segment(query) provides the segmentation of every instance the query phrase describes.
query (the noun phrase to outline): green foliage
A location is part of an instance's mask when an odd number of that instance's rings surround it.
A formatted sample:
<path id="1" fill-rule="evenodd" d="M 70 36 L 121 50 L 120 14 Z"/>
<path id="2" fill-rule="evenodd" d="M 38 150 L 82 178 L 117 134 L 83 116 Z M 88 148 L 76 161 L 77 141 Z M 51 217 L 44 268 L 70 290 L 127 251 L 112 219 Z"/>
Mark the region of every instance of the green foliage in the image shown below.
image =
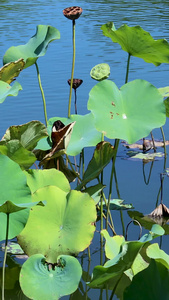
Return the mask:
<path id="1" fill-rule="evenodd" d="M 0 81 L 0 103 L 3 103 L 7 96 L 17 96 L 20 89 L 21 91 L 22 89 L 22 88 L 20 84 L 16 81 L 15 82 L 13 85 L 14 86 L 11 86 L 7 83 L 3 81 Z"/>
<path id="2" fill-rule="evenodd" d="M 115 26 L 114 26 L 113 22 L 109 22 L 106 24 L 102 25 L 101 29 L 102 29 L 104 35 L 112 39 L 112 42 L 119 43 L 122 49 L 127 52 L 131 55 L 144 59 L 145 62 L 152 63 L 156 66 L 160 65 L 162 63 L 169 63 L 169 43 L 164 39 L 154 40 L 150 34 L 144 30 L 139 26 L 130 27 L 125 24 L 116 30 Z"/>
<path id="3" fill-rule="evenodd" d="M 12 126 L 8 128 L 5 134 L 0 142 L 0 153 L 6 155 L 10 158 L 16 162 L 22 167 L 27 169 L 36 161 L 36 157 L 32 152 L 32 151 L 35 147 L 36 146 L 38 141 L 48 135 L 47 134 L 47 133 L 45 125 L 38 121 L 31 121 L 31 122 L 21 125 L 16 126 Z"/>
<path id="4" fill-rule="evenodd" d="M 22 58 L 14 62 L 11 62 L 3 66 L 0 70 L 0 80 L 1 80 L 9 84 L 18 76 L 24 67 L 25 64 L 23 59 Z"/>
<path id="5" fill-rule="evenodd" d="M 25 225 L 27 221 L 29 214 L 29 208 L 23 210 L 22 203 L 27 208 L 27 203 L 32 202 L 31 193 L 26 181 L 26 177 L 18 165 L 6 156 L 0 154 L 0 169 L 4 171 L 0 173 L 0 183 L 1 181 L 0 190 L 0 221 L 1 227 L 0 236 L 0 240 L 5 240 L 7 217 L 7 213 L 10 214 L 9 231 L 9 239 L 13 238 L 21 232 Z"/>
<path id="6" fill-rule="evenodd" d="M 107 137 L 112 139 L 116 138 L 126 140 L 130 144 L 134 143 L 140 139 L 148 135 L 152 129 L 160 127 L 165 124 L 166 119 L 165 112 L 165 107 L 163 102 L 163 98 L 156 87 L 155 87 L 145 80 L 135 80 L 124 85 L 119 90 L 115 83 L 109 80 L 100 82 L 92 88 L 89 95 L 88 108 L 92 113 L 94 117 L 96 129 L 101 132 Z"/>
<path id="7" fill-rule="evenodd" d="M 58 30 L 55 28 L 51 26 L 45 25 L 38 25 L 37 28 L 35 35 L 29 40 L 27 44 L 14 47 L 15 46 L 13 46 L 7 50 L 3 58 L 3 64 L 7 64 L 7 63 L 15 61 L 21 58 L 23 58 L 25 62 L 25 64 L 24 68 L 26 68 L 34 64 L 38 58 L 39 57 L 45 55 L 46 52 L 49 44 L 52 41 L 60 38 L 60 34 Z"/>
<path id="8" fill-rule="evenodd" d="M 32 256 L 23 264 L 20 275 L 20 284 L 23 291 L 25 295 L 31 299 L 42 300 L 50 299 L 51 300 L 56 300 L 65 295 L 68 295 L 74 292 L 77 288 L 82 274 L 82 270 L 80 264 L 77 259 L 71 256 L 66 255 L 62 255 L 58 256 L 56 265 L 48 265 L 45 261 L 45 257 L 40 254 L 36 254 Z"/>
<path id="9" fill-rule="evenodd" d="M 68 193 L 55 186 L 47 186 L 39 189 L 33 194 L 33 201 L 38 201 L 47 200 L 45 207 L 37 206 L 32 208 L 29 219 L 25 228 L 19 236 L 18 241 L 21 246 L 29 256 L 38 253 L 45 255 L 47 262 L 55 263 L 59 254 L 77 254 L 82 251 L 90 245 L 95 229 L 94 223 L 96 220 L 96 210 L 94 201 L 88 194 L 73 190 Z"/>

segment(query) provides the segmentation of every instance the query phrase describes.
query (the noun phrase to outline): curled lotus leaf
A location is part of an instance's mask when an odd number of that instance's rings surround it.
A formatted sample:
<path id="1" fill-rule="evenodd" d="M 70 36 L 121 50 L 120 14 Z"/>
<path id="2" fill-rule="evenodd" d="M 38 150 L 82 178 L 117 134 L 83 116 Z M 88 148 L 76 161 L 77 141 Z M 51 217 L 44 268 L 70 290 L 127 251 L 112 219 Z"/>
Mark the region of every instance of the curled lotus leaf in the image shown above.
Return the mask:
<path id="1" fill-rule="evenodd" d="M 49 44 L 52 41 L 60 38 L 60 32 L 54 27 L 47 25 L 38 25 L 37 28 L 35 35 L 24 45 L 14 46 L 10 47 L 6 52 L 3 58 L 3 64 L 6 64 L 10 62 L 18 60 L 18 59 L 23 58 L 25 62 L 25 64 L 24 68 L 26 68 L 34 64 L 38 58 L 39 57 L 45 55 L 46 52 Z"/>

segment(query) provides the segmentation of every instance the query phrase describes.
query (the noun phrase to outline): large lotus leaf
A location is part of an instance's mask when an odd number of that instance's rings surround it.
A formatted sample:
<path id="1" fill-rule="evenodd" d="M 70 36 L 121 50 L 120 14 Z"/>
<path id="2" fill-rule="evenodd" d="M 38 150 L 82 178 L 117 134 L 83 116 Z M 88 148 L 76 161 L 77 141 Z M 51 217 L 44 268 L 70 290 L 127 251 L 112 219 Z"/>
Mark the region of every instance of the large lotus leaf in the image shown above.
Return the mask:
<path id="1" fill-rule="evenodd" d="M 10 201 L 19 206 L 20 204 L 32 202 L 31 193 L 26 181 L 26 177 L 20 168 L 18 164 L 17 164 L 6 156 L 0 154 L 0 183 L 1 181 L 0 190 L 0 205 L 3 205 L 6 201 Z M 14 238 L 18 234 L 19 234 L 24 227 L 27 221 L 29 213 L 29 209 L 25 209 L 20 211 L 11 213 L 9 223 L 9 239 Z M 0 222 L 1 226 L 0 235 L 0 240 L 5 240 L 6 231 L 7 215 L 4 213 L 0 213 Z"/>
<path id="2" fill-rule="evenodd" d="M 33 193 L 40 188 L 51 185 L 56 186 L 62 190 L 66 192 L 69 192 L 70 190 L 70 186 L 68 181 L 64 174 L 60 171 L 55 169 L 43 170 L 37 169 L 39 170 L 32 169 L 27 172 L 25 172 L 25 173 L 27 177 L 27 183 L 30 188 L 31 192 Z"/>
<path id="3" fill-rule="evenodd" d="M 22 88 L 20 84 L 16 81 L 15 82 L 11 87 L 8 83 L 7 83 L 3 81 L 0 81 L 0 103 L 3 103 L 7 96 L 17 96 L 20 89 L 21 91 L 22 89 Z"/>
<path id="4" fill-rule="evenodd" d="M 166 119 L 165 108 L 162 97 L 157 88 L 152 85 L 147 81 L 138 79 L 130 82 L 122 86 L 120 90 L 118 88 L 115 83 L 109 80 L 105 80 L 95 85 L 89 93 L 88 108 L 94 116 L 96 129 L 102 132 L 107 137 L 113 139 L 117 138 L 125 140 L 130 144 L 134 143 L 140 139 L 148 135 L 152 129 L 160 127 L 165 124 Z"/>
<path id="5" fill-rule="evenodd" d="M 100 142 L 96 147 L 94 154 L 91 160 L 88 165 L 86 170 L 84 174 L 82 182 L 78 185 L 77 189 L 79 190 L 84 186 L 90 181 L 98 177 L 101 172 L 104 168 L 110 161 L 112 158 L 114 154 L 114 149 L 112 145 L 108 142 Z"/>
<path id="6" fill-rule="evenodd" d="M 160 300 L 158 299 L 168 300 L 169 298 L 169 273 L 167 269 L 162 264 L 158 263 L 153 260 L 151 260 L 151 262 L 149 266 L 141 272 L 140 272 L 135 276 L 134 277 L 130 286 L 126 288 L 125 292 L 124 293 L 124 300 L 136 300 L 134 299 L 141 300 L 145 299 L 152 300 Z"/>
<path id="7" fill-rule="evenodd" d="M 7 142 L 11 140 L 19 140 L 23 147 L 27 149 L 28 150 L 33 150 L 37 144 L 38 141 L 43 138 L 47 136 L 48 136 L 48 134 L 45 125 L 39 121 L 30 121 L 30 122 L 20 125 L 15 126 L 11 126 L 7 129 L 5 134 L 2 139 L 2 141 L 6 141 Z"/>
<path id="8" fill-rule="evenodd" d="M 45 207 L 36 206 L 31 209 L 30 216 L 25 228 L 18 237 L 18 241 L 22 248 L 29 256 L 37 253 L 41 253 L 46 256 L 47 261 L 52 263 L 56 262 L 57 256 L 61 254 L 76 254 L 88 247 L 92 240 L 95 229 L 94 223 L 96 220 L 96 210 L 94 201 L 87 193 L 83 193 L 76 191 L 72 191 L 67 193 L 55 186 L 50 186 L 39 189 L 35 192 L 33 196 L 34 201 L 39 201 L 46 200 L 47 202 Z"/>
<path id="9" fill-rule="evenodd" d="M 0 80 L 1 80 L 8 83 L 9 84 L 13 81 L 14 81 L 16 77 L 20 74 L 20 72 L 24 67 L 25 63 L 23 59 L 20 59 L 14 62 L 11 62 L 5 65 L 1 68 L 0 69 Z"/>
<path id="10" fill-rule="evenodd" d="M 113 22 L 109 22 L 106 24 L 102 25 L 101 29 L 103 30 L 103 34 L 111 39 L 114 43 L 119 43 L 122 49 L 127 52 L 131 55 L 144 59 L 145 62 L 152 63 L 156 66 L 160 65 L 162 63 L 169 63 L 169 43 L 164 39 L 154 40 L 150 33 L 145 31 L 139 26 L 130 27 L 125 24 L 116 30 L 115 26 L 114 26 Z"/>
<path id="11" fill-rule="evenodd" d="M 39 57 L 45 55 L 46 52 L 49 44 L 52 41 L 60 38 L 60 32 L 55 28 L 51 26 L 47 25 L 38 25 L 37 28 L 35 35 L 24 45 L 17 46 L 15 47 L 13 46 L 8 49 L 5 54 L 3 58 L 3 64 L 6 64 L 10 62 L 15 61 L 21 58 L 23 58 L 25 62 L 25 64 L 24 68 L 26 68 L 34 64 L 38 58 Z"/>
<path id="12" fill-rule="evenodd" d="M 83 116 L 81 115 L 71 115 L 70 118 L 64 118 L 56 117 L 49 119 L 48 124 L 51 129 L 53 124 L 56 120 L 60 120 L 64 125 L 67 125 L 75 121 L 76 121 L 75 125 L 74 126 L 70 141 L 67 149 L 66 152 L 68 155 L 75 156 L 80 153 L 83 148 L 85 147 L 89 147 L 97 145 L 101 140 L 101 133 L 98 132 L 95 128 L 94 123 L 94 119 L 91 113 L 90 113 Z M 48 147 L 46 144 L 46 150 L 50 148 L 49 144 Z M 45 141 L 43 140 L 40 142 L 42 143 Z M 39 145 L 38 143 L 37 148 L 37 150 Z M 41 149 L 41 147 L 38 148 Z"/>
<path id="13" fill-rule="evenodd" d="M 23 264 L 20 275 L 20 282 L 21 288 L 26 296 L 31 299 L 42 300 L 50 299 L 51 300 L 56 300 L 65 295 L 68 295 L 74 292 L 78 287 L 80 279 L 82 274 L 82 270 L 80 264 L 77 259 L 71 256 L 66 255 L 62 255 L 57 258 L 57 262 L 54 267 L 50 269 L 45 261 L 45 257 L 40 254 L 36 254 L 32 256 Z"/>
<path id="14" fill-rule="evenodd" d="M 36 156 L 30 151 L 24 148 L 20 142 L 19 140 L 12 140 L 8 142 L 2 141 L 0 143 L 0 153 L 7 156 L 12 160 L 19 164 L 22 168 L 28 169 L 36 160 Z"/>

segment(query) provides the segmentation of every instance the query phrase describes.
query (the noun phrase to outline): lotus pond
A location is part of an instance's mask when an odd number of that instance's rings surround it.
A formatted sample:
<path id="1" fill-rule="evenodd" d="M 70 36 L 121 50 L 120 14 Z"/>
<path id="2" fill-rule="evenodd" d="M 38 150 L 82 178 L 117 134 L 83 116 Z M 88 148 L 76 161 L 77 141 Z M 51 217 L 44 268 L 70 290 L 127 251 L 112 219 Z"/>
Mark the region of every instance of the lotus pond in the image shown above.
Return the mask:
<path id="1" fill-rule="evenodd" d="M 26 20 L 24 28 L 15 26 L 6 32 L 11 35 L 16 31 L 15 39 L 5 39 L 2 58 L 3 62 L 0 71 L 0 99 L 2 116 L 0 150 L 0 191 L 1 299 L 32 299 L 36 300 L 79 299 L 119 299 L 123 300 L 146 299 L 169 299 L 169 254 L 168 243 L 169 225 L 168 182 L 169 170 L 167 158 L 169 139 L 168 132 L 169 88 L 166 77 L 169 61 L 169 34 L 162 20 L 166 21 L 167 4 L 157 1 L 152 3 L 133 1 L 132 7 L 128 1 L 110 3 L 81 1 L 80 5 L 73 3 L 69 8 L 63 0 L 57 6 L 54 1 L 49 2 L 47 11 L 41 7 L 41 0 L 31 6 L 25 3 L 4 1 L 1 9 L 4 20 L 12 14 L 16 17 L 22 10 L 21 21 Z M 140 16 L 152 10 L 156 17 L 150 14 L 142 26 Z M 159 31 L 155 31 L 152 25 L 152 20 L 158 24 Z M 31 22 L 27 20 L 39 7 L 39 14 L 33 14 Z M 42 23 L 44 14 L 48 25 Z M 100 18 L 99 13 L 100 9 L 104 12 Z M 120 8 L 121 18 L 117 13 Z"/>

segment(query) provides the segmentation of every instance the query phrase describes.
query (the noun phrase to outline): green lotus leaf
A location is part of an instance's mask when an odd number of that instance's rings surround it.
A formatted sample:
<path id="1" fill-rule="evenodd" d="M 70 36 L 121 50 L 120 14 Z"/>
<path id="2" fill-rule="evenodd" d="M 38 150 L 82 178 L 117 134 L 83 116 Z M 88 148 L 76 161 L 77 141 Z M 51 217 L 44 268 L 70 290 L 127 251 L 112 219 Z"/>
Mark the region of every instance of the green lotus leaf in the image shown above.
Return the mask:
<path id="1" fill-rule="evenodd" d="M 149 266 L 141 272 L 135 275 L 130 286 L 128 286 L 124 292 L 124 296 L 123 299 L 126 300 L 136 300 L 134 299 L 141 300 L 145 299 L 154 300 L 165 299 L 165 300 L 169 299 L 169 273 L 167 268 L 161 264 L 156 262 L 152 259 Z"/>
<path id="2" fill-rule="evenodd" d="M 28 150 L 23 147 L 19 140 L 12 140 L 8 142 L 2 141 L 0 143 L 0 153 L 7 156 L 12 160 L 19 164 L 22 168 L 27 169 L 32 166 L 35 161 L 36 161 L 36 157 L 32 152 Z"/>
<path id="3" fill-rule="evenodd" d="M 164 157 L 164 153 L 160 152 L 150 153 L 142 153 L 134 152 L 137 153 L 131 156 L 131 152 L 130 155 L 130 160 L 142 160 L 146 162 L 153 161 L 153 160 L 157 160 Z"/>
<path id="4" fill-rule="evenodd" d="M 19 140 L 23 147 L 27 149 L 28 150 L 33 150 L 36 146 L 38 141 L 43 138 L 47 136 L 48 136 L 48 134 L 45 125 L 39 121 L 31 121 L 29 122 L 21 125 L 15 126 L 11 126 L 7 129 L 5 134 L 2 139 L 2 141 L 6 141 L 7 142 L 13 140 Z"/>
<path id="5" fill-rule="evenodd" d="M 96 220 L 96 210 L 94 200 L 86 193 L 82 193 L 78 191 L 72 191 L 67 193 L 55 186 L 50 186 L 41 188 L 33 194 L 33 201 L 40 201 L 45 200 L 48 202 L 44 207 L 36 206 L 31 209 L 30 216 L 25 228 L 18 237 L 18 241 L 26 254 L 31 255 L 38 253 L 42 253 L 48 262 L 55 263 L 58 255 L 63 254 L 76 254 L 88 247 L 92 240 L 95 229 L 94 223 Z"/>
<path id="6" fill-rule="evenodd" d="M 21 269 L 20 276 L 20 282 L 21 288 L 24 294 L 31 299 L 42 300 L 50 299 L 51 300 L 56 300 L 65 295 L 68 295 L 74 292 L 78 287 L 79 282 L 82 274 L 82 270 L 80 264 L 77 259 L 71 256 L 65 255 L 61 255 L 57 258 L 57 262 L 54 267 L 50 269 L 45 261 L 45 257 L 40 254 L 35 254 L 29 258 L 23 265 Z"/>
<path id="7" fill-rule="evenodd" d="M 130 144 L 134 143 L 140 139 L 148 135 L 154 128 L 158 128 L 165 124 L 166 119 L 165 106 L 163 102 L 163 98 L 157 89 L 147 81 L 138 79 L 130 82 L 122 86 L 120 90 L 117 87 L 111 80 L 105 80 L 95 85 L 89 93 L 88 108 L 92 113 L 94 117 L 96 129 L 101 132 L 107 137 L 113 139 L 117 138 L 125 140 Z"/>
<path id="8" fill-rule="evenodd" d="M 7 96 L 17 96 L 19 91 L 23 89 L 22 88 L 20 84 L 19 84 L 16 80 L 12 86 L 11 86 L 7 83 L 3 81 L 0 81 L 0 103 L 3 103 Z"/>
<path id="9" fill-rule="evenodd" d="M 102 64 L 99 64 L 92 68 L 91 73 L 90 71 L 90 76 L 94 79 L 98 81 L 101 81 L 108 78 L 110 74 L 110 69 L 109 65 L 105 63 L 100 63 Z"/>
<path id="10" fill-rule="evenodd" d="M 144 59 L 145 62 L 152 63 L 156 66 L 160 65 L 162 63 L 169 63 L 169 43 L 164 39 L 154 40 L 150 33 L 145 31 L 139 26 L 130 27 L 125 24 L 116 30 L 115 26 L 114 26 L 113 22 L 109 22 L 106 24 L 102 25 L 101 29 L 102 29 L 104 35 L 110 38 L 114 42 L 120 44 L 121 48 L 125 51 L 129 53 L 130 55 L 138 57 Z"/>
<path id="11" fill-rule="evenodd" d="M 27 183 L 30 188 L 31 192 L 33 193 L 40 188 L 51 185 L 56 186 L 62 190 L 66 192 L 68 192 L 70 191 L 70 187 L 69 183 L 67 179 L 61 171 L 55 169 L 43 170 L 37 169 L 39 170 L 32 169 L 27 172 L 25 172 L 25 174 L 27 177 Z"/>
<path id="12" fill-rule="evenodd" d="M 166 110 L 166 117 L 169 117 L 169 97 L 167 97 L 164 101 L 165 106 Z"/>
<path id="13" fill-rule="evenodd" d="M 122 246 L 125 242 L 125 238 L 122 236 L 118 235 L 111 237 L 109 235 L 107 231 L 105 229 L 101 231 L 101 233 L 104 237 L 106 239 L 105 248 L 105 252 L 106 256 L 108 259 L 112 259 L 118 255 L 121 251 L 121 248 Z"/>
<path id="14" fill-rule="evenodd" d="M 159 88 L 158 89 L 160 93 L 163 97 L 164 98 L 169 97 L 169 86 L 165 86 L 167 87 Z"/>
<path id="15" fill-rule="evenodd" d="M 112 210 L 125 210 L 132 209 L 134 208 L 132 204 L 124 204 L 124 200 L 118 199 L 112 199 L 111 201 L 110 199 L 110 204 L 109 209 Z M 103 208 L 106 209 L 107 209 L 106 205 L 104 203 Z"/>
<path id="16" fill-rule="evenodd" d="M 100 200 L 100 196 L 101 192 L 105 186 L 100 183 L 99 184 L 92 186 L 89 187 L 84 189 L 83 190 L 82 192 L 88 193 L 94 200 L 96 205 Z M 78 190 L 78 187 L 77 188 Z"/>
<path id="17" fill-rule="evenodd" d="M 20 206 L 20 204 L 24 204 L 32 202 L 31 193 L 26 181 L 26 177 L 20 168 L 18 164 L 13 161 L 6 156 L 0 154 L 0 170 L 1 168 L 0 177 L 0 183 L 1 181 L 0 190 L 0 205 L 2 205 L 8 201 L 12 202 L 15 206 Z M 11 213 L 9 219 L 9 239 L 13 238 L 22 231 L 27 221 L 29 214 L 29 208 L 16 212 Z M 7 215 L 1 211 L 0 216 L 0 222 L 1 226 L 0 235 L 0 240 L 5 240 L 6 233 Z"/>
<path id="18" fill-rule="evenodd" d="M 49 119 L 48 124 L 51 129 L 53 124 L 56 120 L 60 120 L 64 125 L 67 125 L 75 121 L 76 121 L 75 125 L 74 126 L 70 141 L 68 146 L 66 152 L 68 155 L 75 156 L 80 153 L 83 148 L 85 147 L 89 147 L 97 145 L 101 140 L 101 135 L 95 128 L 94 123 L 94 119 L 91 113 L 90 113 L 83 116 L 81 115 L 71 115 L 70 118 L 62 118 L 56 117 Z M 38 143 L 37 148 L 41 149 Z M 42 140 L 43 144 L 44 140 Z M 50 146 L 48 146 L 49 150 Z"/>
<path id="19" fill-rule="evenodd" d="M 13 46 L 8 49 L 5 54 L 3 58 L 3 64 L 7 64 L 7 63 L 15 61 L 21 58 L 23 58 L 25 62 L 25 64 L 24 68 L 26 68 L 34 64 L 38 58 L 39 57 L 45 55 L 46 52 L 49 44 L 52 41 L 60 38 L 60 34 L 58 30 L 55 28 L 51 26 L 47 25 L 38 25 L 37 28 L 35 35 L 24 45 L 17 46 L 15 47 Z"/>
<path id="20" fill-rule="evenodd" d="M 10 201 L 7 201 L 1 205 L 0 206 L 0 212 L 7 214 L 14 213 L 20 211 L 24 209 L 26 209 L 26 207 L 21 207 L 16 205 Z"/>
<path id="21" fill-rule="evenodd" d="M 162 264 L 168 269 L 169 269 L 169 255 L 167 255 L 164 251 L 160 249 L 158 244 L 156 243 L 151 245 L 147 248 L 146 252 L 147 256 L 151 258 L 156 260 L 156 261 L 161 263 Z"/>
<path id="22" fill-rule="evenodd" d="M 128 211 L 128 215 L 133 219 L 138 221 L 143 227 L 149 230 L 151 230 L 152 226 L 157 223 L 157 224 L 161 225 L 164 230 L 164 234 L 167 235 L 169 234 L 169 225 L 165 223 L 167 223 L 169 219 L 167 218 L 161 217 L 160 219 L 159 217 L 155 218 L 148 216 L 144 215 L 141 213 L 137 211 Z M 138 224 L 136 223 L 135 223 L 136 225 Z"/>
<path id="23" fill-rule="evenodd" d="M 91 160 L 88 165 L 83 177 L 82 182 L 77 186 L 79 187 L 75 188 L 79 190 L 84 186 L 90 181 L 98 177 L 101 172 L 104 168 L 110 161 L 112 158 L 114 154 L 114 149 L 112 145 L 108 142 L 100 142 L 96 147 L 94 154 Z"/>
<path id="24" fill-rule="evenodd" d="M 24 67 L 25 63 L 23 59 L 20 59 L 14 62 L 11 62 L 5 65 L 1 68 L 0 69 L 0 80 L 1 80 L 8 83 L 9 84 L 13 81 L 14 81 L 16 77 L 20 74 L 20 72 Z"/>

